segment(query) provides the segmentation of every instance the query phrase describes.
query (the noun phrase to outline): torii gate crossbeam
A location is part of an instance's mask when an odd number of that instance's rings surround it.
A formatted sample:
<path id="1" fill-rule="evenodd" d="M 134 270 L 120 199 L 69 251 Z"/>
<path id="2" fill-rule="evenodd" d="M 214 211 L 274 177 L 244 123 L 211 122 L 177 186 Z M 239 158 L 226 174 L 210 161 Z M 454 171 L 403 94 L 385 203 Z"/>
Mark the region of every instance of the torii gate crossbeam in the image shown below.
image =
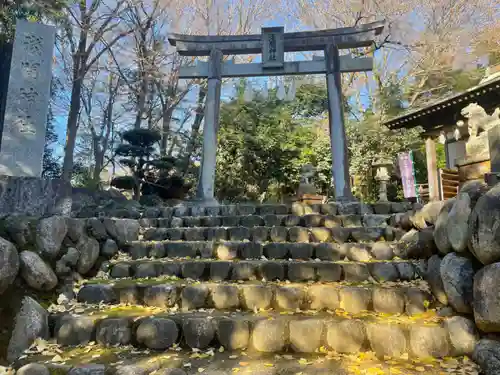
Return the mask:
<path id="1" fill-rule="evenodd" d="M 372 45 L 375 37 L 383 31 L 384 21 L 380 21 L 355 27 L 307 32 L 285 33 L 283 27 L 262 28 L 262 34 L 230 36 L 199 36 L 172 34 L 169 38 L 170 44 L 175 46 L 179 54 L 185 56 L 209 56 L 209 62 L 200 62 L 194 66 L 184 66 L 180 68 L 179 78 L 208 78 L 208 83 L 205 107 L 202 160 L 196 197 L 209 204 L 214 201 L 215 167 L 216 163 L 217 133 L 219 118 L 221 83 L 223 77 L 244 77 L 278 75 L 326 74 L 327 81 L 332 162 L 332 174 L 335 185 L 335 199 L 340 200 L 353 200 L 350 184 L 349 168 L 341 89 L 341 72 L 349 72 L 370 71 L 374 63 L 370 57 L 354 58 L 346 55 L 340 56 L 338 49 L 366 47 Z M 311 61 L 284 62 L 284 52 L 308 51 L 323 50 L 326 58 L 316 58 Z M 223 55 L 251 54 L 262 53 L 262 63 L 238 64 L 223 61 Z"/>

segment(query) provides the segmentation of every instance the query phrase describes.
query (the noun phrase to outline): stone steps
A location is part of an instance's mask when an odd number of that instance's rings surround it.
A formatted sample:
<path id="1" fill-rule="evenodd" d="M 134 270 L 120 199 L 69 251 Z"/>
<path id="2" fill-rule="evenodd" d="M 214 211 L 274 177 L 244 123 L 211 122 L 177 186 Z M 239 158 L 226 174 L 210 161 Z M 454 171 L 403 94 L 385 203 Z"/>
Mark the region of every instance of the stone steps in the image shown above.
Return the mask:
<path id="1" fill-rule="evenodd" d="M 268 242 L 264 243 L 247 241 L 181 241 L 161 240 L 159 241 L 133 241 L 123 246 L 121 250 L 133 259 L 150 258 L 192 258 L 229 260 L 236 259 L 263 259 L 263 255 L 266 259 L 309 259 L 332 260 L 348 259 L 357 261 L 384 260 L 391 260 L 399 255 L 399 248 L 397 243 L 386 241 L 379 241 L 375 243 L 346 243 L 340 244 L 336 242 L 322 243 L 298 242 Z"/>
<path id="2" fill-rule="evenodd" d="M 351 227 L 364 226 L 368 227 L 379 226 L 387 226 L 391 220 L 392 216 L 388 215 L 367 214 L 363 215 L 326 215 L 320 214 L 292 215 L 278 215 L 270 214 L 265 216 L 255 215 L 250 215 L 244 216 L 240 215 L 230 216 L 185 216 L 165 218 L 143 218 L 141 222 L 143 227 L 175 228 L 184 227 L 235 227 L 240 226 L 250 228 L 262 226 L 272 227 L 277 226 L 293 227 L 297 226 L 308 227 L 325 227 L 329 228 L 340 227 Z"/>
<path id="3" fill-rule="evenodd" d="M 120 278 L 133 277 L 138 278 L 168 276 L 172 276 L 197 280 L 213 280 L 217 281 L 228 280 L 289 280 L 294 282 L 307 281 L 348 281 L 361 282 L 373 279 L 379 281 L 413 280 L 422 277 L 425 262 L 402 261 L 378 261 L 366 262 L 332 261 L 257 260 L 235 261 L 189 260 L 140 260 L 138 261 L 117 261 L 109 264 L 109 273 L 112 278 Z"/>
<path id="4" fill-rule="evenodd" d="M 95 344 L 76 348 L 64 348 L 60 354 L 62 362 L 51 361 L 55 352 L 48 350 L 44 353 L 35 353 L 19 362 L 17 368 L 31 361 L 36 362 L 38 368 L 48 368 L 50 374 L 66 375 L 89 374 L 104 374 L 127 375 L 134 374 L 149 375 L 223 375 L 246 374 L 271 375 L 275 374 L 286 375 L 349 375 L 364 374 L 395 375 L 399 374 L 412 375 L 422 374 L 441 375 L 445 373 L 469 375 L 478 375 L 478 366 L 464 357 L 436 359 L 423 359 L 409 358 L 405 355 L 386 359 L 376 357 L 375 353 L 367 352 L 357 354 L 346 354 L 331 352 L 322 347 L 317 353 L 288 353 L 281 355 L 271 353 L 249 352 L 244 350 L 219 352 L 218 348 L 211 348 L 195 353 L 190 350 L 181 350 L 177 347 L 161 351 L 152 351 L 146 347 L 136 348 L 117 347 L 113 348 Z M 49 348 L 54 345 L 49 342 Z"/>
<path id="5" fill-rule="evenodd" d="M 152 207 L 145 210 L 143 217 L 170 217 L 174 216 L 178 217 L 185 216 L 233 216 L 238 215 L 242 216 L 251 215 L 286 215 L 290 214 L 299 215 L 303 215 L 317 213 L 328 215 L 371 214 L 382 214 L 401 213 L 406 212 L 412 209 L 411 203 L 387 202 L 376 203 L 371 205 L 356 202 L 341 204 L 337 203 L 315 204 L 305 204 L 301 203 L 285 204 L 232 204 L 207 207 L 187 204 L 174 207 L 168 207 L 161 209 Z"/>
<path id="6" fill-rule="evenodd" d="M 372 311 L 389 314 L 406 314 L 411 315 L 424 313 L 433 303 L 433 298 L 424 282 L 385 285 L 371 284 L 354 286 L 336 283 L 295 284 L 285 283 L 220 283 L 206 282 L 184 283 L 162 279 L 150 279 L 145 281 L 129 280 L 118 281 L 114 283 L 86 284 L 81 287 L 77 295 L 78 302 L 86 304 L 125 304 L 151 306 L 163 308 L 180 307 L 183 311 L 201 309 L 233 310 L 254 311 L 273 309 L 277 311 L 286 311 L 309 310 L 316 311 L 341 309 L 349 314 L 357 314 L 363 311 Z"/>
<path id="7" fill-rule="evenodd" d="M 143 240 L 150 241 L 158 241 L 165 240 L 178 241 L 182 240 L 189 241 L 221 241 L 228 240 L 233 241 L 270 242 L 290 242 L 307 243 L 311 242 L 318 243 L 335 241 L 341 243 L 349 241 L 362 242 L 370 242 L 386 240 L 391 241 L 397 237 L 401 238 L 402 232 L 391 227 L 355 227 L 347 228 L 339 227 L 331 228 L 317 227 L 313 228 L 299 227 L 265 227 L 263 226 L 250 228 L 249 227 L 210 227 L 202 228 L 198 227 L 194 228 L 185 227 L 179 228 L 147 228 L 143 234 Z"/>
<path id="8" fill-rule="evenodd" d="M 250 351 L 269 353 L 283 353 L 287 352 L 314 353 L 323 347 L 341 353 L 357 353 L 365 351 L 374 351 L 377 356 L 399 357 L 406 353 L 415 358 L 443 357 L 463 354 L 461 346 L 455 347 L 450 343 L 456 342 L 456 332 L 448 329 L 447 319 L 431 316 L 406 318 L 372 314 L 356 317 L 323 314 L 315 316 L 301 314 L 285 315 L 277 313 L 254 314 L 242 313 L 216 314 L 212 312 L 202 312 L 143 315 L 120 317 L 120 315 L 105 315 L 101 312 L 96 315 L 83 314 L 79 315 L 66 314 L 50 316 L 54 326 L 53 335 L 61 346 L 84 345 L 93 341 L 103 346 L 132 345 L 138 347 L 145 346 L 153 350 L 164 350 L 177 344 L 187 349 L 203 349 L 222 346 L 229 351 L 246 348 Z"/>

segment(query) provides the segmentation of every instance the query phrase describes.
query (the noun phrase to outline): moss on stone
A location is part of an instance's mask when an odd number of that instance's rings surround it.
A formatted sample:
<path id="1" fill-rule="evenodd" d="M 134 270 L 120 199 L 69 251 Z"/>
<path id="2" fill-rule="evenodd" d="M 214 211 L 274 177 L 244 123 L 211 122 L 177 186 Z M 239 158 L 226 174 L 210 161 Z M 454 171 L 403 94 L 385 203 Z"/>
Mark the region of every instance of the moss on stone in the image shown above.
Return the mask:
<path id="1" fill-rule="evenodd" d="M 49 365 L 47 366 L 50 375 L 67 375 L 69 371 L 70 370 L 66 367 L 60 366 L 53 366 Z"/>

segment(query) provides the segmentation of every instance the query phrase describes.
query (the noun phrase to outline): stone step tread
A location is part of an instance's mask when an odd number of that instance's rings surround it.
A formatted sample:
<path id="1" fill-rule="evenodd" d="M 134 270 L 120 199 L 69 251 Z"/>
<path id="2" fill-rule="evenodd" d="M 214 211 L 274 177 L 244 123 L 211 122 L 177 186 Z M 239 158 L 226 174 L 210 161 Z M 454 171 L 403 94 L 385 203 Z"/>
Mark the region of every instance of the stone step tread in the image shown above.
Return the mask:
<path id="1" fill-rule="evenodd" d="M 372 372 L 381 375 L 394 375 L 398 374 L 413 375 L 423 374 L 440 375 L 445 371 L 449 374 L 456 369 L 456 374 L 477 375 L 479 371 L 478 366 L 468 358 L 460 357 L 449 357 L 442 359 L 413 359 L 406 355 L 396 358 L 378 358 L 374 352 L 366 352 L 351 354 L 333 353 L 322 347 L 317 353 L 303 353 L 269 354 L 240 350 L 230 352 L 225 350 L 221 351 L 220 347 L 208 348 L 198 353 L 183 349 L 177 348 L 161 352 L 152 351 L 146 348 L 106 347 L 98 345 L 75 348 L 64 348 L 60 354 L 62 361 L 57 363 L 50 360 L 55 356 L 50 351 L 46 355 L 35 353 L 19 362 L 17 368 L 27 363 L 35 363 L 48 367 L 50 374 L 67 375 L 71 369 L 88 369 L 99 370 L 103 373 L 120 375 L 137 374 L 149 375 L 150 373 L 176 375 L 216 375 L 255 374 L 264 375 L 281 374 L 322 375 L 352 375 Z M 51 341 L 49 347 L 59 348 Z"/>
<path id="2" fill-rule="evenodd" d="M 129 254 L 132 259 L 137 259 L 150 257 L 157 258 L 215 258 L 223 260 L 240 259 L 262 259 L 262 255 L 269 259 L 304 259 L 339 260 L 345 258 L 360 261 L 368 261 L 373 259 L 384 260 L 390 260 L 400 255 L 400 251 L 403 247 L 392 241 L 382 241 L 371 243 L 345 242 L 346 243 L 332 242 L 315 243 L 307 242 L 273 242 L 227 241 L 222 240 L 212 241 L 182 241 L 160 240 L 158 241 L 132 241 L 121 247 L 122 252 Z"/>
<path id="3" fill-rule="evenodd" d="M 82 321 L 89 319 L 96 322 L 105 319 L 125 319 L 136 321 L 149 317 L 154 318 L 167 318 L 179 322 L 192 318 L 196 318 L 216 321 L 227 318 L 252 322 L 264 320 L 303 320 L 307 319 L 327 321 L 359 320 L 365 322 L 377 322 L 387 324 L 420 324 L 439 325 L 451 318 L 440 316 L 434 308 L 410 316 L 405 314 L 394 314 L 365 310 L 353 314 L 340 308 L 321 310 L 280 311 L 272 309 L 258 309 L 254 311 L 238 310 L 220 310 L 212 308 L 202 308 L 190 310 L 183 310 L 178 307 L 163 307 L 125 304 L 113 305 L 74 303 L 69 308 L 59 309 L 54 306 L 49 309 L 49 321 L 56 330 L 64 319 L 78 319 Z"/>
<path id="4" fill-rule="evenodd" d="M 143 241 L 159 241 L 164 240 L 179 241 L 183 240 L 188 241 L 249 241 L 262 243 L 269 242 L 290 242 L 307 243 L 312 242 L 316 243 L 336 241 L 341 243 L 350 241 L 361 242 L 372 242 L 385 240 L 390 241 L 401 238 L 404 232 L 398 229 L 388 226 L 368 226 L 334 227 L 330 228 L 322 227 L 316 227 L 312 228 L 297 226 L 290 227 L 278 226 L 271 227 L 267 226 L 248 227 L 240 226 L 224 227 L 217 226 L 213 227 L 190 227 L 168 228 L 150 228 L 145 230 L 142 237 Z"/>
<path id="5" fill-rule="evenodd" d="M 175 207 L 169 207 L 159 208 L 153 207 L 145 210 L 144 216 L 149 217 L 161 216 L 165 217 L 178 216 L 206 216 L 233 215 L 249 215 L 256 214 L 260 215 L 275 214 L 291 214 L 302 215 L 310 213 L 334 214 L 362 214 L 369 213 L 384 214 L 405 212 L 412 209 L 411 204 L 406 202 L 381 202 L 373 204 L 368 204 L 357 202 L 345 203 L 341 204 L 337 203 L 309 204 L 295 202 L 288 204 L 225 204 L 217 206 L 211 206 L 205 207 L 193 204 L 180 204 Z"/>
<path id="6" fill-rule="evenodd" d="M 202 283 L 196 282 L 188 283 L 167 279 L 150 279 L 148 280 L 119 280 L 113 283 L 89 283 L 82 286 L 77 295 L 77 300 L 84 304 L 126 304 L 150 306 L 162 308 L 174 308 L 179 307 L 184 310 L 211 309 L 256 311 L 261 309 L 283 311 L 339 309 L 349 313 L 358 313 L 362 311 L 371 311 L 390 314 L 405 314 L 413 315 L 423 313 L 435 303 L 426 282 L 390 283 L 378 285 L 344 285 L 337 283 L 291 284 L 283 283 L 250 284 L 230 283 Z"/>
<path id="7" fill-rule="evenodd" d="M 368 280 L 383 281 L 414 280 L 422 277 L 426 268 L 426 261 L 414 261 L 402 260 L 362 262 L 356 261 L 310 261 L 288 260 L 229 260 L 225 261 L 198 259 L 167 259 L 161 260 L 144 259 L 140 260 L 121 261 L 101 266 L 108 272 L 110 277 L 116 279 L 132 277 L 136 278 L 170 276 L 200 280 L 213 280 L 217 281 L 226 280 L 255 280 L 326 281 L 353 281 L 360 282 Z"/>
<path id="8" fill-rule="evenodd" d="M 356 353 L 373 350 L 379 356 L 399 357 L 407 352 L 412 357 L 427 358 L 466 354 L 463 343 L 454 339 L 463 333 L 450 329 L 449 320 L 428 314 L 420 317 L 386 316 L 370 313 L 354 318 L 350 316 L 319 314 L 314 315 L 300 314 L 286 315 L 275 313 L 235 313 L 223 314 L 216 312 L 208 312 L 143 314 L 130 315 L 123 317 L 116 315 L 110 315 L 110 311 L 97 310 L 95 315 L 85 314 L 76 315 L 70 314 L 50 315 L 54 328 L 53 335 L 61 346 L 74 345 L 84 345 L 93 341 L 105 346 L 126 345 L 144 345 L 151 349 L 164 350 L 178 343 L 183 347 L 202 350 L 212 347 L 224 346 L 226 350 L 231 351 L 247 348 L 251 351 L 270 353 L 302 352 L 313 353 L 323 347 L 340 352 Z M 390 336 L 390 343 L 386 340 Z"/>
<path id="9" fill-rule="evenodd" d="M 295 227 L 293 226 L 316 227 L 331 227 L 375 226 L 385 226 L 392 221 L 394 214 L 385 215 L 375 214 L 369 214 L 359 215 L 355 214 L 345 215 L 335 215 L 315 213 L 300 215 L 289 214 L 281 215 L 272 214 L 264 215 L 236 215 L 214 216 L 174 216 L 170 218 L 149 218 L 143 217 L 140 221 L 141 226 L 146 227 L 172 228 L 187 227 L 231 227 L 235 226 L 252 227 L 267 226 L 271 227 L 276 226 Z"/>
<path id="10" fill-rule="evenodd" d="M 339 288 L 348 288 L 352 287 L 367 288 L 418 288 L 422 290 L 429 290 L 429 285 L 428 281 L 421 279 L 398 281 L 376 281 L 373 279 L 360 282 L 358 281 L 322 281 L 292 282 L 287 280 L 283 281 L 279 280 L 272 281 L 262 280 L 247 280 L 243 281 L 237 280 L 202 280 L 184 279 L 174 276 L 166 276 L 162 277 L 130 278 L 109 279 L 99 278 L 94 278 L 82 281 L 77 287 L 82 287 L 86 285 L 111 285 L 116 287 L 135 286 L 145 286 L 161 284 L 168 284 L 180 286 L 203 285 L 207 286 L 230 285 L 240 287 L 259 285 L 260 286 L 272 288 L 279 287 L 287 287 L 308 288 L 319 285 L 332 286 Z"/>

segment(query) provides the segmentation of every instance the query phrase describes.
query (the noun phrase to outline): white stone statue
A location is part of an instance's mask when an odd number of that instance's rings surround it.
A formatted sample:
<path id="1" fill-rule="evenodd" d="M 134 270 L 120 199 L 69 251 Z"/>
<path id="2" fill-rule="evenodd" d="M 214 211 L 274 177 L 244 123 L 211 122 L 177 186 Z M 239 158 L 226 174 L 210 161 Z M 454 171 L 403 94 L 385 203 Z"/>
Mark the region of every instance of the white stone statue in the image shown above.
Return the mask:
<path id="1" fill-rule="evenodd" d="M 477 137 L 481 132 L 485 132 L 492 127 L 496 125 L 500 124 L 500 108 L 496 108 L 494 112 L 491 116 L 487 114 L 485 110 L 480 106 L 476 103 L 471 103 L 461 110 L 461 114 L 467 118 L 467 122 L 468 132 L 470 137 Z M 457 126 L 462 127 L 466 124 L 462 121 L 458 121 Z"/>

